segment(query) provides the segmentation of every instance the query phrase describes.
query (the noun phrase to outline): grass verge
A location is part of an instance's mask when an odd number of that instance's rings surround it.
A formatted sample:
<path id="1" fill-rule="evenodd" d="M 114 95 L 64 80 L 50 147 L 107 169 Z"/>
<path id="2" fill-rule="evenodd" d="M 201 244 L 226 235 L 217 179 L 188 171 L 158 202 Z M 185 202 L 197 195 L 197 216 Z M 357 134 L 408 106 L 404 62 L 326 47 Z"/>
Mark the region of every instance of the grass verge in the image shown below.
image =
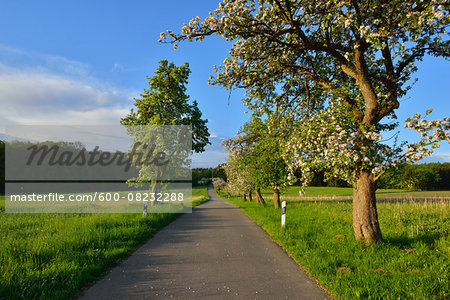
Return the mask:
<path id="1" fill-rule="evenodd" d="M 322 197 L 351 196 L 353 193 L 353 188 L 349 187 L 316 187 L 307 187 L 304 192 L 302 197 L 314 197 L 318 196 Z M 396 194 L 423 196 L 445 196 L 450 197 L 450 191 L 413 191 L 397 189 L 377 189 L 377 195 Z M 302 187 L 296 186 L 290 186 L 281 192 L 282 196 L 291 197 L 299 197 L 299 192 Z M 269 189 L 263 189 L 262 192 L 263 196 L 270 197 L 273 195 L 273 191 Z"/>
<path id="2" fill-rule="evenodd" d="M 282 229 L 280 225 L 281 210 L 275 211 L 269 198 L 265 207 L 255 202 L 249 203 L 236 198 L 230 198 L 229 201 L 243 210 L 286 250 L 325 288 L 339 299 L 447 299 L 450 295 L 449 287 L 450 277 L 450 240 L 449 235 L 450 221 L 449 200 L 412 202 L 408 201 L 386 202 L 378 204 L 379 219 L 384 241 L 368 247 L 354 240 L 352 226 L 352 203 L 348 201 L 321 201 L 316 203 L 309 201 L 287 201 L 286 228 Z"/>
<path id="3" fill-rule="evenodd" d="M 128 256 L 138 246 L 150 238 L 157 232 L 180 216 L 180 214 L 150 214 L 147 218 L 143 218 L 141 214 L 8 214 L 4 212 L 4 196 L 0 196 L 0 299 L 65 299 L 74 297 L 87 284 L 97 279 L 107 270 L 115 265 Z M 206 188 L 193 188 L 192 193 L 194 207 L 209 200 Z"/>

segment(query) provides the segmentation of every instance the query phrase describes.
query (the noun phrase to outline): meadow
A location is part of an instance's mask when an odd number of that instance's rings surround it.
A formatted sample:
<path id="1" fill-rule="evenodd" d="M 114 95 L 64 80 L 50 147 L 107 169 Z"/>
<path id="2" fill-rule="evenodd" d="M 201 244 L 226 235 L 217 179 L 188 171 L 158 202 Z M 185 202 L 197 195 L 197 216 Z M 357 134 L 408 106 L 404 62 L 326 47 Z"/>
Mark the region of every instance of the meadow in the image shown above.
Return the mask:
<path id="1" fill-rule="evenodd" d="M 380 199 L 378 206 L 379 220 L 384 240 L 376 245 L 367 246 L 354 240 L 352 225 L 352 202 L 346 196 L 351 195 L 351 189 L 339 188 L 313 187 L 306 191 L 305 197 L 312 196 L 323 197 L 312 199 L 298 197 L 298 187 L 290 187 L 284 194 L 287 198 L 286 227 L 281 229 L 280 220 L 281 210 L 274 210 L 270 190 L 263 194 L 267 203 L 265 207 L 255 202 L 249 203 L 236 198 L 223 197 L 240 208 L 266 231 L 278 243 L 313 277 L 336 298 L 341 299 L 448 299 L 450 295 L 450 240 L 449 236 L 450 224 L 450 192 L 430 192 L 380 191 L 379 198 L 385 195 L 397 195 L 387 200 Z"/>
<path id="2" fill-rule="evenodd" d="M 0 195 L 0 299 L 65 299 L 75 297 L 83 287 L 102 276 L 108 270 L 120 262 L 139 246 L 161 229 L 181 215 L 168 213 L 150 214 L 147 218 L 143 218 L 141 214 L 61 214 L 13 214 L 5 213 L 4 205 L 5 197 Z M 193 206 L 199 205 L 209 199 L 206 188 L 194 188 L 192 192 Z"/>
<path id="3" fill-rule="evenodd" d="M 353 190 L 351 187 L 307 187 L 303 192 L 302 196 L 298 195 L 302 187 L 296 186 L 291 186 L 281 190 L 281 197 L 287 199 L 302 199 L 300 200 L 314 199 L 314 197 L 321 197 L 325 199 L 330 199 L 339 197 L 341 200 L 352 196 Z M 414 198 L 419 200 L 429 198 L 446 198 L 450 199 L 450 191 L 413 191 L 398 189 L 378 189 L 376 192 L 378 198 L 382 199 L 387 198 L 392 198 L 405 199 Z M 271 189 L 264 189 L 261 194 L 265 197 L 272 197 L 273 193 Z"/>

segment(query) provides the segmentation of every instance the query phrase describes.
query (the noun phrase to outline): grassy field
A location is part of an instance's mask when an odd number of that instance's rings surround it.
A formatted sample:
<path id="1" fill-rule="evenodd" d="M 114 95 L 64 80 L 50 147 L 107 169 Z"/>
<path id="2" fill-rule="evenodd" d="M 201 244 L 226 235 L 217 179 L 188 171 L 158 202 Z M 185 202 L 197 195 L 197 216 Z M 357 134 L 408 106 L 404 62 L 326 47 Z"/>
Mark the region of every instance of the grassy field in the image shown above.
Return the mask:
<path id="1" fill-rule="evenodd" d="M 280 223 L 281 210 L 274 210 L 270 198 L 266 198 L 267 204 L 265 208 L 254 202 L 244 202 L 234 197 L 228 200 L 242 209 L 261 226 L 307 270 L 326 289 L 339 299 L 448 299 L 450 295 L 450 242 L 449 233 L 450 227 L 449 192 L 439 193 L 442 197 L 438 200 L 427 201 L 432 192 L 422 192 L 420 201 L 411 201 L 410 193 L 402 193 L 405 200 L 387 201 L 378 204 L 379 220 L 384 239 L 381 243 L 368 247 L 354 241 L 352 226 L 352 202 L 347 200 L 302 201 L 297 199 L 287 200 L 286 228 L 281 230 Z M 319 193 L 319 189 L 327 196 L 333 195 L 337 192 L 346 192 L 346 190 L 331 188 L 318 188 L 309 190 Z M 290 193 L 295 194 L 295 190 Z"/>
<path id="2" fill-rule="evenodd" d="M 138 246 L 144 242 L 165 226 L 177 218 L 180 214 L 150 214 L 147 218 L 143 218 L 141 214 L 8 214 L 4 212 L 4 196 L 0 196 L 0 298 L 15 299 L 65 299 L 75 297 L 80 289 L 90 282 L 96 280 L 107 270 L 115 265 L 126 257 Z M 193 188 L 193 207 L 207 201 L 208 197 L 206 188 Z"/>
<path id="3" fill-rule="evenodd" d="M 353 192 L 353 188 L 343 187 L 307 187 L 304 192 L 302 198 L 314 197 L 318 196 L 322 197 L 351 196 Z M 404 196 L 407 194 L 410 195 L 414 195 L 422 197 L 435 196 L 443 196 L 450 197 L 450 191 L 412 191 L 397 189 L 378 189 L 376 193 L 380 196 L 385 196 L 389 194 L 398 194 Z M 291 186 L 281 191 L 281 195 L 287 197 L 300 197 L 299 194 L 301 187 L 297 186 Z M 273 193 L 270 189 L 264 189 L 261 194 L 266 197 L 272 197 Z"/>

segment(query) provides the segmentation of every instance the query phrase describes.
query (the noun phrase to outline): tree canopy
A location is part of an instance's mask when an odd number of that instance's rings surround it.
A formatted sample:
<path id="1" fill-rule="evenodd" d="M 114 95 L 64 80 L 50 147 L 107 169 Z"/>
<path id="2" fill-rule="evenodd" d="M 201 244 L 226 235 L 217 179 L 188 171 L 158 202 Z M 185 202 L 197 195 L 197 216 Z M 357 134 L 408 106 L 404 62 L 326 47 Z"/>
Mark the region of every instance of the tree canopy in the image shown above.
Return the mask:
<path id="1" fill-rule="evenodd" d="M 148 78 L 149 88 L 144 90 L 140 97 L 135 99 L 136 112 L 132 109 L 130 114 L 121 119 L 121 125 L 192 125 L 193 143 L 192 149 L 196 152 L 203 152 L 206 145 L 209 144 L 209 132 L 206 125 L 207 120 L 202 118 L 202 114 L 195 100 L 191 105 L 189 102 L 189 97 L 186 93 L 186 88 L 190 71 L 188 62 L 178 67 L 173 63 L 166 60 L 161 60 L 154 76 Z"/>
<path id="2" fill-rule="evenodd" d="M 271 188 L 274 192 L 274 207 L 279 209 L 280 205 L 279 191 L 290 181 L 290 176 L 284 159 L 282 155 L 283 150 L 282 146 L 285 142 L 284 138 L 279 129 L 274 124 L 273 118 L 263 120 L 254 115 L 251 120 L 244 124 L 236 137 L 224 140 L 223 144 L 230 155 L 229 164 L 239 166 L 236 171 L 232 166 L 228 167 L 228 173 L 237 172 L 245 176 L 245 180 L 241 180 L 241 182 L 247 182 L 247 189 L 252 189 Z M 237 179 L 240 175 L 229 175 L 233 178 Z"/>
<path id="3" fill-rule="evenodd" d="M 121 125 L 133 125 L 127 128 L 130 135 L 134 136 L 133 145 L 143 156 L 150 155 L 154 152 L 163 156 L 162 158 L 167 160 L 167 164 L 161 165 L 148 164 L 146 161 L 142 162 L 140 158 L 132 162 L 139 168 L 139 176 L 129 181 L 130 185 L 141 185 L 151 180 L 152 184 L 152 192 L 156 194 L 164 185 L 164 180 L 182 180 L 190 178 L 191 157 L 192 151 L 203 152 L 205 147 L 209 142 L 208 138 L 210 134 L 206 125 L 207 120 L 202 118 L 202 114 L 198 107 L 197 102 L 189 103 L 189 97 L 186 93 L 186 88 L 190 71 L 188 62 L 178 67 L 173 63 L 162 59 L 153 77 L 148 77 L 149 88 L 144 90 L 140 97 L 135 99 L 136 112 L 132 109 L 128 115 L 121 119 Z M 147 202 L 144 202 L 143 214 L 147 217 Z M 188 134 L 186 126 L 175 126 L 177 125 L 187 125 L 191 127 Z M 161 126 L 140 126 L 142 125 L 163 125 Z M 157 202 L 151 202 L 152 207 Z M 165 125 L 175 125 L 170 127 Z"/>

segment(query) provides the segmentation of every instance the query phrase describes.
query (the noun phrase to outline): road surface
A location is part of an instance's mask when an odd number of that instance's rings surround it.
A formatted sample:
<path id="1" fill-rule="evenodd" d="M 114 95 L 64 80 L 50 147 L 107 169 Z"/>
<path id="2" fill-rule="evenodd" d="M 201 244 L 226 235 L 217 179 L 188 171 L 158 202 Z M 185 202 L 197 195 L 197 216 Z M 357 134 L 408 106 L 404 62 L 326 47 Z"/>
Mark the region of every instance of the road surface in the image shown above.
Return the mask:
<path id="1" fill-rule="evenodd" d="M 278 245 L 274 243 L 262 229 L 252 221 L 239 209 L 218 197 L 211 188 L 208 190 L 211 200 L 204 204 L 195 208 L 191 214 L 185 214 L 162 230 L 103 278 L 85 291 L 80 299 L 231 299 L 328 299 L 326 295 Z"/>

